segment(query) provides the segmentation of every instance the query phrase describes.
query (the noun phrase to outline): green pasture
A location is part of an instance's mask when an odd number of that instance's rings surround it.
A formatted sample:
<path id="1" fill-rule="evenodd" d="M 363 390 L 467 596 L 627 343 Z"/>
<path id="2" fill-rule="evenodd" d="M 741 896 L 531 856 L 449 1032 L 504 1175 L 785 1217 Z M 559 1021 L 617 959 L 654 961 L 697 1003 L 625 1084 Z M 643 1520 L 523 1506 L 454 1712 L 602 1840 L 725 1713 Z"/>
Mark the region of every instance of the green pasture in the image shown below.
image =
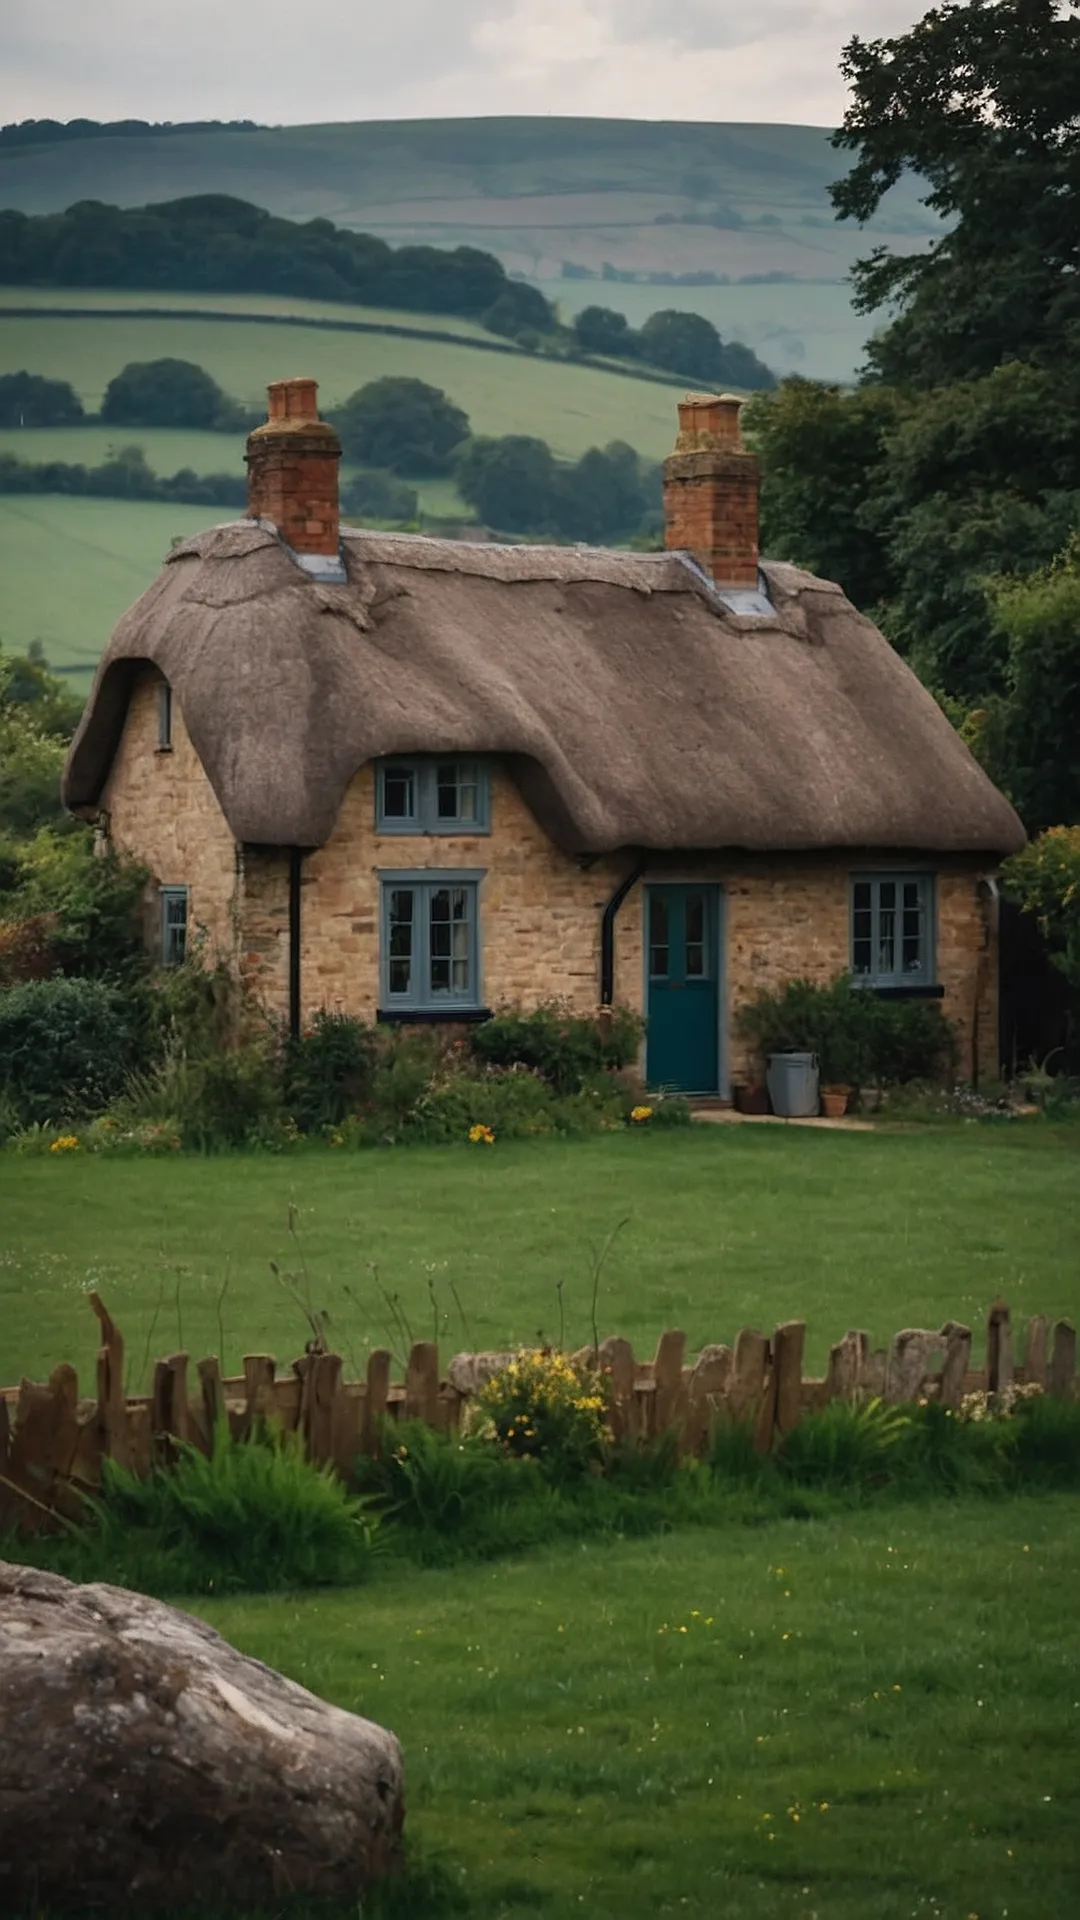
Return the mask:
<path id="1" fill-rule="evenodd" d="M 299 1274 L 313 1306 L 327 1310 L 350 1371 L 363 1366 L 369 1347 L 438 1335 L 444 1351 L 560 1339 L 574 1347 L 590 1338 L 592 1254 L 623 1220 L 600 1275 L 596 1318 L 601 1333 L 620 1332 L 648 1355 L 663 1328 L 683 1327 L 691 1347 L 732 1338 L 740 1326 L 805 1318 L 810 1362 L 822 1367 L 830 1344 L 855 1325 L 882 1343 L 903 1326 L 935 1326 L 951 1316 L 981 1329 L 988 1306 L 1002 1293 L 1020 1317 L 1037 1311 L 1075 1317 L 1079 1309 L 1077 1130 L 1021 1122 L 866 1134 L 736 1126 L 475 1148 L 413 1148 L 163 1160 L 0 1155 L 0 1384 L 45 1374 L 62 1358 L 90 1377 L 97 1330 L 84 1296 L 97 1288 L 127 1336 L 132 1390 L 153 1358 L 168 1351 L 220 1352 L 229 1371 L 245 1352 L 271 1352 L 287 1363 L 302 1349 L 307 1329 L 293 1293 L 270 1269 Z M 298 1208 L 299 1237 L 289 1235 L 289 1204 Z"/>
<path id="2" fill-rule="evenodd" d="M 209 311 L 241 315 L 266 314 L 364 324 L 381 328 L 392 327 L 420 331 L 435 330 L 459 335 L 464 339 L 491 343 L 493 336 L 477 322 L 455 315 L 432 314 L 306 299 L 286 295 L 209 292 L 186 292 L 163 288 L 144 292 L 117 289 L 5 286 L 0 287 L 0 313 L 9 308 L 46 307 L 61 312 L 70 309 L 141 310 L 157 308 L 172 311 Z"/>
<path id="3" fill-rule="evenodd" d="M 552 1548 L 512 1562 L 424 1573 L 402 1567 L 362 1592 L 194 1603 L 232 1642 L 337 1704 L 392 1727 L 405 1747 L 407 1845 L 444 1865 L 477 1920 L 643 1920 L 654 1915 L 733 1920 L 1042 1920 L 1076 1911 L 1080 1895 L 1074 1812 L 1080 1783 L 1076 1671 L 1080 1645 L 1072 1598 L 1080 1573 L 1080 1498 L 1061 1495 L 862 1511 L 824 1520 Z M 443 1920 L 444 1906 L 410 1906 L 410 1920 Z"/>
<path id="4" fill-rule="evenodd" d="M 115 622 L 152 582 L 172 542 L 230 516 L 230 509 L 48 496 L 0 496 L 0 643 L 9 651 L 20 651 L 39 638 L 53 668 L 78 669 L 73 684 L 85 689 Z"/>
<path id="5" fill-rule="evenodd" d="M 676 400 L 686 383 L 657 384 L 614 372 L 524 356 L 486 353 L 469 346 L 383 336 L 324 332 L 300 327 L 214 320 L 56 317 L 31 320 L 0 312 L 0 372 L 22 369 L 71 382 L 87 407 L 96 410 L 108 381 L 128 362 L 164 357 L 190 359 L 207 369 L 230 396 L 254 408 L 264 405 L 266 384 L 283 376 L 310 375 L 319 381 L 321 406 L 332 408 L 365 383 L 385 375 L 416 377 L 445 390 L 466 412 L 476 433 L 494 435 L 521 433 L 543 436 L 559 456 L 574 459 L 589 448 L 621 437 L 649 457 L 660 458 L 673 446 Z"/>

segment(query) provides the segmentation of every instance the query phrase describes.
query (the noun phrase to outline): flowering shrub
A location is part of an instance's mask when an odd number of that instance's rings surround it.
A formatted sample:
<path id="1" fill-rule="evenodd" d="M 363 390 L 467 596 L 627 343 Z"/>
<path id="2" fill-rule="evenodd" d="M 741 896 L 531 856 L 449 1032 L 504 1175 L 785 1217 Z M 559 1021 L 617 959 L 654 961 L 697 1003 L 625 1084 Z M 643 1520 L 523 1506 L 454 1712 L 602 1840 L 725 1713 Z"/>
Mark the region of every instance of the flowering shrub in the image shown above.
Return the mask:
<path id="1" fill-rule="evenodd" d="M 79 1150 L 80 1141 L 75 1135 L 65 1134 L 59 1136 L 51 1142 L 49 1151 L 54 1154 Z"/>
<path id="2" fill-rule="evenodd" d="M 645 1124 L 653 1118 L 653 1108 L 648 1105 L 635 1105 L 631 1110 L 629 1118 L 632 1124 Z"/>
<path id="3" fill-rule="evenodd" d="M 495 1440 L 511 1455 L 537 1459 L 556 1477 L 582 1472 L 601 1459 L 607 1434 L 606 1418 L 611 1399 L 609 1376 L 554 1349 L 523 1350 L 482 1388 L 474 1401 L 480 1432 Z"/>
<path id="4" fill-rule="evenodd" d="M 491 1146 L 495 1141 L 495 1134 L 489 1126 L 478 1123 L 469 1128 L 468 1140 L 473 1144 L 485 1144 Z"/>
<path id="5" fill-rule="evenodd" d="M 961 1399 L 957 1417 L 964 1423 L 977 1423 L 1011 1418 L 1023 1403 L 1041 1395 L 1043 1390 L 1036 1382 L 1015 1384 L 996 1393 L 977 1391 L 967 1394 Z"/>
<path id="6" fill-rule="evenodd" d="M 1074 986 L 1080 986 L 1080 826 L 1052 826 L 1006 862 L 1002 873 L 1008 894 L 1037 919 L 1040 930 L 1050 946 L 1054 963 Z"/>

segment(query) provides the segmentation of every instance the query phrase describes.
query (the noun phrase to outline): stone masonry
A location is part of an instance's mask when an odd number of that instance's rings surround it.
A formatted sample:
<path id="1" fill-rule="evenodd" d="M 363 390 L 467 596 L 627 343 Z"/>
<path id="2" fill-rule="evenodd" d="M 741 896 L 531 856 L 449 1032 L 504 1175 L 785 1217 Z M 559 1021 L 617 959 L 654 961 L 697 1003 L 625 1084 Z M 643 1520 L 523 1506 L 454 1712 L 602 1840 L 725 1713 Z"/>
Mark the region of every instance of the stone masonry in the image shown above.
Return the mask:
<path id="1" fill-rule="evenodd" d="M 323 1008 L 374 1018 L 379 994 L 379 872 L 410 867 L 481 870 L 482 998 L 492 1008 L 558 998 L 585 1015 L 597 1009 L 602 908 L 628 868 L 628 854 L 578 861 L 552 845 L 509 777 L 496 763 L 492 771 L 491 832 L 481 835 L 381 835 L 376 832 L 373 768 L 361 767 L 346 794 L 332 838 L 303 860 L 301 982 L 303 1017 Z M 281 1018 L 288 1010 L 288 850 L 236 846 L 174 703 L 172 752 L 157 750 L 157 673 L 148 669 L 137 684 L 103 802 L 113 840 L 149 866 L 148 939 L 159 939 L 157 884 L 188 885 L 190 939 L 237 969 L 260 1002 Z M 732 1015 L 745 997 L 799 974 L 824 983 L 848 963 L 850 874 L 890 865 L 882 856 L 656 856 L 620 910 L 616 924 L 615 998 L 644 1011 L 643 888 L 650 882 L 717 882 L 722 888 L 723 1013 L 728 1078 L 745 1079 L 749 1062 L 730 1034 Z M 943 858 L 936 862 L 937 976 L 944 988 L 943 1010 L 961 1030 L 961 1074 L 971 1076 L 976 1043 L 981 1074 L 997 1071 L 997 936 L 976 861 Z"/>

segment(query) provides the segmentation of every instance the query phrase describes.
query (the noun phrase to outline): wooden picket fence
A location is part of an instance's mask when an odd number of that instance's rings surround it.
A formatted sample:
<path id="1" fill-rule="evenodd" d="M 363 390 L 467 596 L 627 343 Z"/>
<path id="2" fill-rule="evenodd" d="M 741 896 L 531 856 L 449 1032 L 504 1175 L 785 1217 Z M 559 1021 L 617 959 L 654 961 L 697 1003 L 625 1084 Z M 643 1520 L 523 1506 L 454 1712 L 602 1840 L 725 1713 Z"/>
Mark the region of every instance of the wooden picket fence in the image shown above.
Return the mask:
<path id="1" fill-rule="evenodd" d="M 280 1376 L 274 1358 L 250 1354 L 240 1375 L 223 1377 L 217 1357 L 200 1359 L 190 1380 L 190 1355 L 181 1352 L 156 1362 L 151 1393 L 131 1396 L 124 1392 L 124 1340 L 98 1294 L 88 1296 L 101 1328 L 95 1395 L 80 1397 L 75 1368 L 61 1363 L 44 1384 L 23 1379 L 19 1386 L 0 1390 L 0 1524 L 33 1531 L 77 1516 L 83 1494 L 97 1490 L 105 1457 L 143 1475 L 174 1458 L 178 1441 L 206 1450 L 221 1419 L 238 1438 L 266 1419 L 301 1435 L 308 1458 L 350 1479 L 357 1455 L 378 1453 L 387 1421 L 418 1419 L 443 1432 L 457 1429 L 470 1397 L 511 1354 L 456 1354 L 443 1375 L 435 1342 L 417 1342 L 411 1349 L 403 1382 L 391 1382 L 392 1354 L 384 1348 L 370 1353 L 364 1380 L 345 1380 L 340 1355 L 310 1350 Z M 898 1332 L 886 1349 L 872 1350 L 866 1333 L 851 1330 L 832 1348 L 824 1377 L 804 1376 L 805 1322 L 778 1325 L 771 1338 L 745 1327 L 731 1345 L 706 1345 L 692 1366 L 685 1364 L 685 1334 L 663 1332 L 651 1361 L 638 1361 L 628 1340 L 613 1336 L 575 1355 L 609 1371 L 611 1383 L 610 1425 L 614 1438 L 639 1443 L 673 1430 L 684 1453 L 701 1452 L 716 1421 L 752 1421 L 756 1447 L 766 1452 L 809 1411 L 834 1399 L 879 1396 L 892 1403 L 934 1398 L 955 1409 L 967 1393 L 996 1393 L 1029 1382 L 1062 1399 L 1076 1397 L 1076 1335 L 1071 1323 L 1036 1315 L 1026 1323 L 1023 1362 L 1014 1360 L 1011 1314 L 1002 1300 L 988 1314 L 985 1365 L 971 1368 L 972 1330 L 957 1323 Z"/>

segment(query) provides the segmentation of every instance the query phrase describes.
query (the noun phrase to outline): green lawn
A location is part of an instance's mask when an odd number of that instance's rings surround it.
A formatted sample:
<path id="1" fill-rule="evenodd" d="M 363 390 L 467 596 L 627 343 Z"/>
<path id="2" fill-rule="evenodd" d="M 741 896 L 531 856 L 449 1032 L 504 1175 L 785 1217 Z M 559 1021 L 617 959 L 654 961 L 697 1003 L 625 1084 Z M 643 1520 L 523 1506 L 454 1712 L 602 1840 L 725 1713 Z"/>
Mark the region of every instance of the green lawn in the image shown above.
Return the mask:
<path id="1" fill-rule="evenodd" d="M 223 1349 L 230 1370 L 244 1352 L 269 1351 L 286 1363 L 302 1348 L 306 1327 L 268 1262 L 295 1269 L 298 1255 L 286 1228 L 290 1199 L 299 1207 L 314 1304 L 329 1309 L 348 1365 L 387 1340 L 388 1313 L 378 1288 L 397 1295 L 416 1339 L 433 1329 L 432 1284 L 445 1350 L 559 1336 L 559 1282 L 563 1283 L 567 1342 L 589 1338 L 589 1249 L 626 1217 L 603 1272 L 598 1310 L 601 1332 L 622 1332 L 647 1354 L 661 1329 L 681 1325 L 693 1347 L 792 1316 L 807 1319 L 810 1362 L 823 1365 L 829 1343 L 857 1325 L 882 1342 L 900 1328 L 960 1317 L 977 1329 L 998 1292 L 1021 1314 L 1079 1312 L 1077 1130 L 1022 1123 L 879 1134 L 726 1126 L 663 1134 L 495 1146 L 163 1160 L 0 1158 L 0 1380 L 8 1384 L 69 1358 L 90 1381 L 96 1326 L 82 1296 L 97 1287 L 127 1335 L 132 1389 L 147 1359 L 183 1346 L 198 1354 Z M 466 1319 L 466 1334 L 449 1288 L 453 1281 Z"/>
<path id="2" fill-rule="evenodd" d="M 314 1597 L 199 1602 L 196 1609 L 242 1648 L 343 1706 L 391 1726 L 403 1741 L 407 1772 L 407 1838 L 459 1876 L 477 1920 L 623 1920 L 665 1914 L 692 1920 L 930 1920 L 1056 1920 L 1080 1909 L 1075 1810 L 1080 1781 L 1075 1593 L 1080 1574 L 1080 1498 L 1061 1496 L 864 1511 L 839 1518 L 546 1551 L 512 1563 L 423 1574 L 396 1567 L 369 1590 Z"/>

